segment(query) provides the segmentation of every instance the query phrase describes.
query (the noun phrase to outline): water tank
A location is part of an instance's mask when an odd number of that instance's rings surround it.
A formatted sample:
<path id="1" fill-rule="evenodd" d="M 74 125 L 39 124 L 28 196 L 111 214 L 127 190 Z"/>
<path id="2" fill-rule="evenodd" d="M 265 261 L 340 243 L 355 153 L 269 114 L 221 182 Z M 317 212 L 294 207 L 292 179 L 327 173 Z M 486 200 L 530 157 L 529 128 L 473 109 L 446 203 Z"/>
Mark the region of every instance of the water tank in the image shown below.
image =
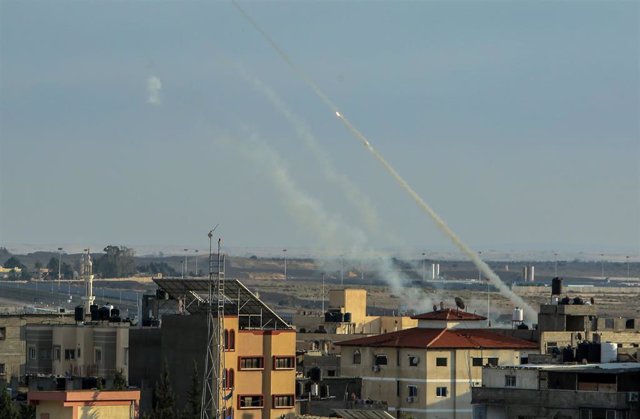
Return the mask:
<path id="1" fill-rule="evenodd" d="M 617 343 L 606 342 L 601 344 L 601 363 L 617 362 Z"/>
<path id="2" fill-rule="evenodd" d="M 107 307 L 105 306 L 98 309 L 98 319 L 102 321 L 105 321 L 109 319 L 110 315 L 110 309 Z"/>
<path id="3" fill-rule="evenodd" d="M 571 299 L 569 297 L 565 297 L 561 299 L 559 303 L 561 305 L 569 305 L 571 303 Z"/>
<path id="4" fill-rule="evenodd" d="M 98 321 L 99 319 L 99 309 L 98 305 L 94 305 L 96 304 L 90 306 L 90 310 L 91 318 L 92 321 Z"/>
<path id="5" fill-rule="evenodd" d="M 591 343 L 590 345 L 589 343 L 587 358 L 588 363 L 600 363 L 601 357 L 601 344 Z"/>
<path id="6" fill-rule="evenodd" d="M 111 311 L 111 317 L 119 317 L 120 313 L 120 310 L 117 308 L 113 308 Z"/>
<path id="7" fill-rule="evenodd" d="M 523 322 L 524 318 L 523 309 L 517 307 L 513 310 L 512 317 L 512 322 Z"/>
<path id="8" fill-rule="evenodd" d="M 556 277 L 552 279 L 552 295 L 561 295 L 562 293 L 562 278 Z"/>
<path id="9" fill-rule="evenodd" d="M 579 297 L 575 297 L 573 300 L 573 304 L 576 305 L 584 305 L 584 301 Z"/>
<path id="10" fill-rule="evenodd" d="M 74 317 L 76 322 L 79 322 L 84 321 L 84 307 L 80 305 L 78 306 L 76 306 L 74 310 Z"/>
<path id="11" fill-rule="evenodd" d="M 348 313 L 344 313 L 344 322 L 350 323 L 352 318 L 352 313 L 346 312 Z"/>
<path id="12" fill-rule="evenodd" d="M 563 358 L 563 362 L 574 362 L 575 358 L 574 348 L 570 347 L 565 347 L 562 352 Z"/>
<path id="13" fill-rule="evenodd" d="M 316 383 L 312 383 L 311 386 L 311 396 L 316 397 L 319 395 L 319 385 Z"/>

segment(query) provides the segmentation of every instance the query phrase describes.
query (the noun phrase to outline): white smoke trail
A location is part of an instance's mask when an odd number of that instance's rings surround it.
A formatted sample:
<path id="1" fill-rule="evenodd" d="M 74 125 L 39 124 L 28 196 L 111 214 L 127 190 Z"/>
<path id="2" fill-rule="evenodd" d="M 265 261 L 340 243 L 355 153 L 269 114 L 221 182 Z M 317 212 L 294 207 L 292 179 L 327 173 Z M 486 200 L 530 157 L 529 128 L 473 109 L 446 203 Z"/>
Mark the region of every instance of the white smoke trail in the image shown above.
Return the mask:
<path id="1" fill-rule="evenodd" d="M 257 23 L 236 1 L 231 1 L 249 23 L 260 33 L 283 60 L 313 91 L 338 118 L 353 135 L 356 139 L 360 140 L 369 151 L 382 165 L 387 172 L 392 176 L 423 211 L 429 215 L 443 233 L 465 254 L 499 291 L 517 305 L 523 308 L 527 317 L 533 322 L 537 316 L 536 311 L 520 297 L 511 291 L 480 257 L 457 236 L 453 231 L 442 219 L 415 191 L 386 160 L 371 144 L 365 136 L 351 124 L 349 120 L 340 112 L 338 108 L 309 76 L 299 68 L 277 44 Z"/>
<path id="2" fill-rule="evenodd" d="M 319 245 L 328 248 L 335 248 L 343 243 L 348 246 L 344 250 L 347 255 L 371 257 L 372 253 L 365 250 L 368 239 L 366 234 L 359 229 L 350 225 L 341 219 L 338 215 L 330 213 L 325 209 L 321 202 L 299 187 L 292 177 L 279 153 L 255 135 L 249 141 L 240 141 L 228 139 L 217 141 L 222 145 L 231 145 L 240 152 L 242 156 L 250 160 L 255 167 L 259 168 L 277 189 L 282 196 L 287 209 L 300 225 L 313 233 Z M 406 304 L 412 307 L 429 307 L 430 302 L 403 287 L 403 280 L 390 263 L 389 258 L 378 258 L 377 263 L 377 270 L 384 273 L 393 292 L 401 297 Z"/>
<path id="3" fill-rule="evenodd" d="M 155 75 L 151 75 L 147 80 L 147 103 L 151 104 L 156 106 L 161 104 L 161 95 L 162 83 L 160 79 Z"/>

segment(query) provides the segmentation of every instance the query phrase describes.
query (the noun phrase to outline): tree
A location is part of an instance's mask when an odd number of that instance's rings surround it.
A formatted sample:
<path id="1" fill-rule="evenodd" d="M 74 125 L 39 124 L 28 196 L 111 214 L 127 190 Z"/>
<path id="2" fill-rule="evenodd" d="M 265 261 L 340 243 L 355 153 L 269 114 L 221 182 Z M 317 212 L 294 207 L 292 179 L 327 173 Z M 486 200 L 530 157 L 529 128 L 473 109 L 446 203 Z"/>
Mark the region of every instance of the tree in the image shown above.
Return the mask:
<path id="1" fill-rule="evenodd" d="M 128 385 L 127 380 L 122 370 L 117 370 L 114 375 L 113 380 L 113 385 L 112 383 L 113 390 L 124 390 L 126 389 Z"/>
<path id="2" fill-rule="evenodd" d="M 124 246 L 119 246 L 109 245 L 104 248 L 105 254 L 96 260 L 95 265 L 95 270 L 104 278 L 118 278 L 130 276 L 136 273 L 133 249 L 128 248 Z"/>
<path id="3" fill-rule="evenodd" d="M 175 408 L 175 395 L 172 388 L 168 371 L 168 367 L 166 359 L 165 359 L 159 381 L 156 384 L 154 392 L 154 405 L 152 418 L 157 419 L 176 419 Z"/>
<path id="4" fill-rule="evenodd" d="M 177 271 L 165 262 L 151 262 L 147 265 L 141 265 L 137 267 L 138 272 L 152 274 L 150 275 L 155 275 L 159 273 L 165 276 L 177 276 Z"/>
<path id="5" fill-rule="evenodd" d="M 0 387 L 0 418 L 7 419 L 19 419 L 18 412 L 11 400 L 7 387 Z"/>
<path id="6" fill-rule="evenodd" d="M 199 375 L 196 362 L 194 359 L 193 364 L 193 370 L 191 383 L 188 390 L 187 395 L 187 400 L 185 408 L 182 414 L 183 419 L 199 419 L 201 414 L 201 384 L 199 379 Z"/>
<path id="7" fill-rule="evenodd" d="M 24 269 L 25 267 L 20 261 L 19 259 L 14 256 L 12 256 L 2 265 L 6 268 L 11 269 L 19 268 L 17 269 Z"/>
<path id="8" fill-rule="evenodd" d="M 36 419 L 36 409 L 34 405 L 28 404 L 20 404 L 20 407 L 18 417 L 21 419 Z"/>
<path id="9" fill-rule="evenodd" d="M 36 270 L 40 270 L 43 266 L 42 262 L 40 260 L 36 260 L 34 264 L 34 269 Z"/>

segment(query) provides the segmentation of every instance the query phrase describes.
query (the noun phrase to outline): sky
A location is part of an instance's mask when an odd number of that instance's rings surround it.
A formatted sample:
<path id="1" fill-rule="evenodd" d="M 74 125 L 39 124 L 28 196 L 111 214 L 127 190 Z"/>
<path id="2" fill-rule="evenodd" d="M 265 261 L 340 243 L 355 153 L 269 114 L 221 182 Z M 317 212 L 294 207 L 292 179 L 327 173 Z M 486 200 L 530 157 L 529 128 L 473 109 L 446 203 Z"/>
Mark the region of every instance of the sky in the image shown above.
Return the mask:
<path id="1" fill-rule="evenodd" d="M 352 134 L 228 1 L 81 2 L 0 1 L 0 246 L 44 248 L 111 244 L 208 248 L 207 233 L 216 223 L 226 244 L 233 249 L 358 252 L 391 249 L 411 251 L 452 251 L 454 247 Z M 442 218 L 475 250 L 640 253 L 640 3 L 631 1 L 466 2 L 412 1 L 297 1 L 239 2 L 302 70 L 309 76 Z"/>

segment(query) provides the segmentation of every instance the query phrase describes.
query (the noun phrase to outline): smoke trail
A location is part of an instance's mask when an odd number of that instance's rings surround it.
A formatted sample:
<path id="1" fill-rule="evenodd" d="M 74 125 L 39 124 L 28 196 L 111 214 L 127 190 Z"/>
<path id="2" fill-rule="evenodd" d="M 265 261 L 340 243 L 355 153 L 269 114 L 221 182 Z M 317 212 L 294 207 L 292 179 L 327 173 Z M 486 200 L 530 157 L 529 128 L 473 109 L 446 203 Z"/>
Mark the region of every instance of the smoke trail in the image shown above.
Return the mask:
<path id="1" fill-rule="evenodd" d="M 147 103 L 154 105 L 161 105 L 161 95 L 162 84 L 160 79 L 156 75 L 151 75 L 147 80 Z"/>
<path id="2" fill-rule="evenodd" d="M 415 191 L 370 143 L 368 139 L 358 130 L 349 121 L 339 110 L 337 106 L 332 102 L 309 76 L 299 68 L 277 44 L 235 0 L 231 0 L 234 5 L 251 25 L 262 35 L 283 60 L 313 91 L 338 118 L 353 135 L 356 139 L 360 140 L 373 156 L 381 163 L 384 168 L 399 184 L 423 211 L 427 213 L 445 235 L 462 251 L 499 291 L 517 305 L 523 308 L 527 316 L 533 321 L 537 316 L 536 311 L 520 297 L 511 291 L 480 257 L 457 236 L 453 231 L 442 219 Z"/>
<path id="3" fill-rule="evenodd" d="M 381 231 L 378 214 L 368 197 L 362 193 L 358 187 L 345 175 L 337 170 L 328 156 L 320 146 L 308 126 L 292 111 L 286 105 L 276 92 L 256 77 L 251 75 L 240 65 L 227 60 L 229 65 L 233 66 L 241 77 L 254 86 L 256 90 L 263 94 L 267 99 L 285 118 L 293 127 L 298 135 L 312 152 L 316 160 L 322 169 L 325 177 L 339 188 L 348 202 L 360 212 L 363 221 L 370 234 L 380 234 Z M 398 239 L 386 233 L 385 237 L 389 242 L 399 243 Z"/>
<path id="4" fill-rule="evenodd" d="M 262 171 L 275 186 L 281 194 L 288 210 L 296 219 L 299 224 L 313 233 L 320 244 L 326 248 L 334 248 L 342 243 L 348 243 L 347 253 L 351 255 L 366 255 L 364 248 L 368 240 L 365 233 L 343 221 L 340 217 L 327 211 L 321 202 L 299 187 L 288 171 L 285 163 L 276 150 L 253 135 L 250 141 L 234 141 L 230 139 L 218 140 L 218 143 L 233 146 L 246 158 L 250 159 L 252 163 Z M 406 303 L 412 307 L 429 307 L 431 302 L 402 287 L 403 280 L 386 257 L 376 261 L 377 270 L 384 273 L 393 292 L 401 296 Z"/>

